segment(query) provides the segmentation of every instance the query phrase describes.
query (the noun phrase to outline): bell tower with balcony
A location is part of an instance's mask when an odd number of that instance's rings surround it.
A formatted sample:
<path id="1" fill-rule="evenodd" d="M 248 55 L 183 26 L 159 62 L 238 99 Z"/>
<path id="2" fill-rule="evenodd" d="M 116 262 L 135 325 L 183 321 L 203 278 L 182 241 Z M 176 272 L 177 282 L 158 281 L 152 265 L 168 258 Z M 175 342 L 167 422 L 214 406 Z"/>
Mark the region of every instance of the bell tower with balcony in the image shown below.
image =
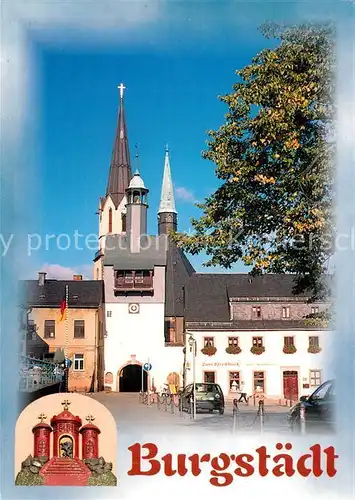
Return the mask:
<path id="1" fill-rule="evenodd" d="M 128 188 L 126 191 L 126 196 L 127 202 L 126 206 L 127 218 L 127 226 L 126 230 L 129 241 L 130 249 L 132 253 L 140 252 L 142 236 L 143 237 L 147 235 L 147 215 L 148 205 L 147 196 L 149 191 L 145 186 L 142 178 L 137 170 L 131 180 Z"/>

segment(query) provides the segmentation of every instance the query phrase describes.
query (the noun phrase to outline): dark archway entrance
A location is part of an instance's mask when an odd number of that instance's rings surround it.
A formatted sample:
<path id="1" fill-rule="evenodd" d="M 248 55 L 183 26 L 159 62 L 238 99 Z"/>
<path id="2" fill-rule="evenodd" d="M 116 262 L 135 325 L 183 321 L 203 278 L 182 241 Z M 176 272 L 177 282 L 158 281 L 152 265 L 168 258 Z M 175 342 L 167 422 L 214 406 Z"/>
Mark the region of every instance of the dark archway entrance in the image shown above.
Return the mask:
<path id="1" fill-rule="evenodd" d="M 141 365 L 135 364 L 129 364 L 122 369 L 119 374 L 119 392 L 138 392 L 142 390 L 142 381 L 143 383 L 143 391 L 147 391 L 147 373 L 142 369 Z"/>

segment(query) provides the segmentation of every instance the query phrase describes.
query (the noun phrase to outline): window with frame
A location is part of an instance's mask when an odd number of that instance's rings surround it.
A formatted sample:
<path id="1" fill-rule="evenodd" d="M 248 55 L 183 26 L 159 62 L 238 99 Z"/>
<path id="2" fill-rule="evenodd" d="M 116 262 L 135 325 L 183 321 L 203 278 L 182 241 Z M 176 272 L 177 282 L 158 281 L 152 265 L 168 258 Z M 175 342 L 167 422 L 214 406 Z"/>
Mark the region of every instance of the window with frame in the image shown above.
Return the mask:
<path id="1" fill-rule="evenodd" d="M 143 271 L 136 271 L 135 273 L 135 277 L 134 279 L 135 283 L 143 283 L 144 279 L 143 281 Z"/>
<path id="2" fill-rule="evenodd" d="M 207 383 L 215 383 L 215 372 L 213 371 L 205 371 L 204 374 L 204 382 Z"/>
<path id="3" fill-rule="evenodd" d="M 253 318 L 261 318 L 261 307 L 257 306 L 253 306 L 255 307 L 252 307 L 252 312 Z"/>
<path id="4" fill-rule="evenodd" d="M 214 347 L 214 338 L 212 337 L 204 337 L 204 347 Z"/>
<path id="5" fill-rule="evenodd" d="M 112 212 L 112 208 L 110 208 L 109 211 L 108 229 L 108 233 L 112 233 L 112 220 L 113 216 Z"/>
<path id="6" fill-rule="evenodd" d="M 175 318 L 166 318 L 165 321 L 165 342 L 167 343 L 171 343 L 175 342 L 176 338 L 176 322 Z"/>
<path id="7" fill-rule="evenodd" d="M 290 308 L 289 306 L 286 306 L 282 307 L 282 317 L 283 319 L 287 319 L 290 318 Z"/>
<path id="8" fill-rule="evenodd" d="M 254 372 L 253 375 L 253 386 L 254 392 L 258 393 L 264 393 L 265 391 L 265 374 L 262 370 L 261 372 Z"/>
<path id="9" fill-rule="evenodd" d="M 76 371 L 83 371 L 84 369 L 84 354 L 74 354 L 74 358 L 73 369 Z"/>
<path id="10" fill-rule="evenodd" d="M 45 320 L 44 325 L 44 338 L 55 338 L 55 320 Z"/>
<path id="11" fill-rule="evenodd" d="M 313 387 L 317 387 L 321 385 L 321 370 L 310 370 L 310 377 L 309 375 L 310 381 L 310 386 Z"/>
<path id="12" fill-rule="evenodd" d="M 125 283 L 133 283 L 133 272 L 131 271 L 125 271 L 123 274 Z"/>
<path id="13" fill-rule="evenodd" d="M 239 388 L 240 384 L 240 373 L 238 372 L 229 372 L 229 388 L 231 391 L 232 387 L 238 386 Z"/>
<path id="14" fill-rule="evenodd" d="M 319 312 L 319 307 L 317 306 L 312 306 L 311 309 L 311 314 L 318 314 Z"/>
<path id="15" fill-rule="evenodd" d="M 263 338 L 261 337 L 253 337 L 252 342 L 253 347 L 263 347 Z"/>
<path id="16" fill-rule="evenodd" d="M 238 347 L 239 341 L 238 337 L 229 337 L 228 340 L 228 346 L 231 347 Z"/>
<path id="17" fill-rule="evenodd" d="M 309 348 L 310 348 L 314 347 L 319 348 L 319 337 L 317 336 L 310 336 L 309 339 Z"/>
<path id="18" fill-rule="evenodd" d="M 85 338 L 85 321 L 83 320 L 74 320 L 74 338 Z"/>
<path id="19" fill-rule="evenodd" d="M 126 232 L 126 214 L 122 214 L 121 218 L 122 224 L 122 232 Z"/>
<path id="20" fill-rule="evenodd" d="M 290 336 L 286 336 L 285 338 L 284 336 L 284 347 L 294 347 L 294 337 Z"/>

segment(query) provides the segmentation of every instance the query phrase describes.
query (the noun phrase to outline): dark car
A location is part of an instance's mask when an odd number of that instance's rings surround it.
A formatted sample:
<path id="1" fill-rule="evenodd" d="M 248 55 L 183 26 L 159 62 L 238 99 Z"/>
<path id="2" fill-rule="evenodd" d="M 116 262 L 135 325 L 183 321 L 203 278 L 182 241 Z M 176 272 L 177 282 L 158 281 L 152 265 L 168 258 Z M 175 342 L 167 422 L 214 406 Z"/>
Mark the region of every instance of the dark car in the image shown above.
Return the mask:
<path id="1" fill-rule="evenodd" d="M 217 411 L 221 415 L 223 415 L 225 406 L 224 397 L 221 387 L 215 383 L 196 383 L 196 412 L 201 411 L 207 411 L 212 412 Z M 183 411 L 191 412 L 193 397 L 193 384 L 189 384 L 180 392 L 180 399 Z"/>
<path id="2" fill-rule="evenodd" d="M 335 401 L 336 397 L 335 386 L 335 380 L 332 379 L 327 381 L 322 384 L 309 396 L 302 396 L 299 402 L 294 405 L 290 410 L 289 415 L 289 420 L 292 431 L 301 431 L 301 423 L 300 418 L 301 404 L 303 403 L 305 411 L 305 427 L 306 433 L 333 432 L 335 431 Z"/>

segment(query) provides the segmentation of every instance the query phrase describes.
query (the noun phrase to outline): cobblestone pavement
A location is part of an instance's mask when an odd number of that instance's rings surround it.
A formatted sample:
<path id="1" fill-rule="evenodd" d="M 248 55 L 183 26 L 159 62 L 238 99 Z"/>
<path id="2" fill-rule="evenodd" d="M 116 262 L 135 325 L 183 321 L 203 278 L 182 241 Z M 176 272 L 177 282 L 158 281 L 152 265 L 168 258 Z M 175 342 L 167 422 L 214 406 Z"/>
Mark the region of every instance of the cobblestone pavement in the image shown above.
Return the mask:
<path id="1" fill-rule="evenodd" d="M 190 415 L 185 412 L 181 414 L 178 407 L 172 404 L 168 406 L 163 404 L 158 407 L 156 403 L 148 406 L 139 402 L 139 395 L 128 393 L 98 393 L 91 396 L 106 406 L 117 420 L 119 428 L 129 428 L 139 426 L 142 431 L 160 431 L 164 427 L 176 426 L 181 429 L 198 430 L 213 432 L 220 430 L 227 432 L 251 432 L 258 433 L 265 432 L 289 433 L 287 418 L 288 408 L 277 406 L 266 406 L 262 425 L 260 418 L 257 414 L 257 407 L 240 404 L 238 417 L 233 424 L 233 404 L 227 402 L 224 415 L 206 413 L 198 414 L 196 420 L 192 420 Z"/>

